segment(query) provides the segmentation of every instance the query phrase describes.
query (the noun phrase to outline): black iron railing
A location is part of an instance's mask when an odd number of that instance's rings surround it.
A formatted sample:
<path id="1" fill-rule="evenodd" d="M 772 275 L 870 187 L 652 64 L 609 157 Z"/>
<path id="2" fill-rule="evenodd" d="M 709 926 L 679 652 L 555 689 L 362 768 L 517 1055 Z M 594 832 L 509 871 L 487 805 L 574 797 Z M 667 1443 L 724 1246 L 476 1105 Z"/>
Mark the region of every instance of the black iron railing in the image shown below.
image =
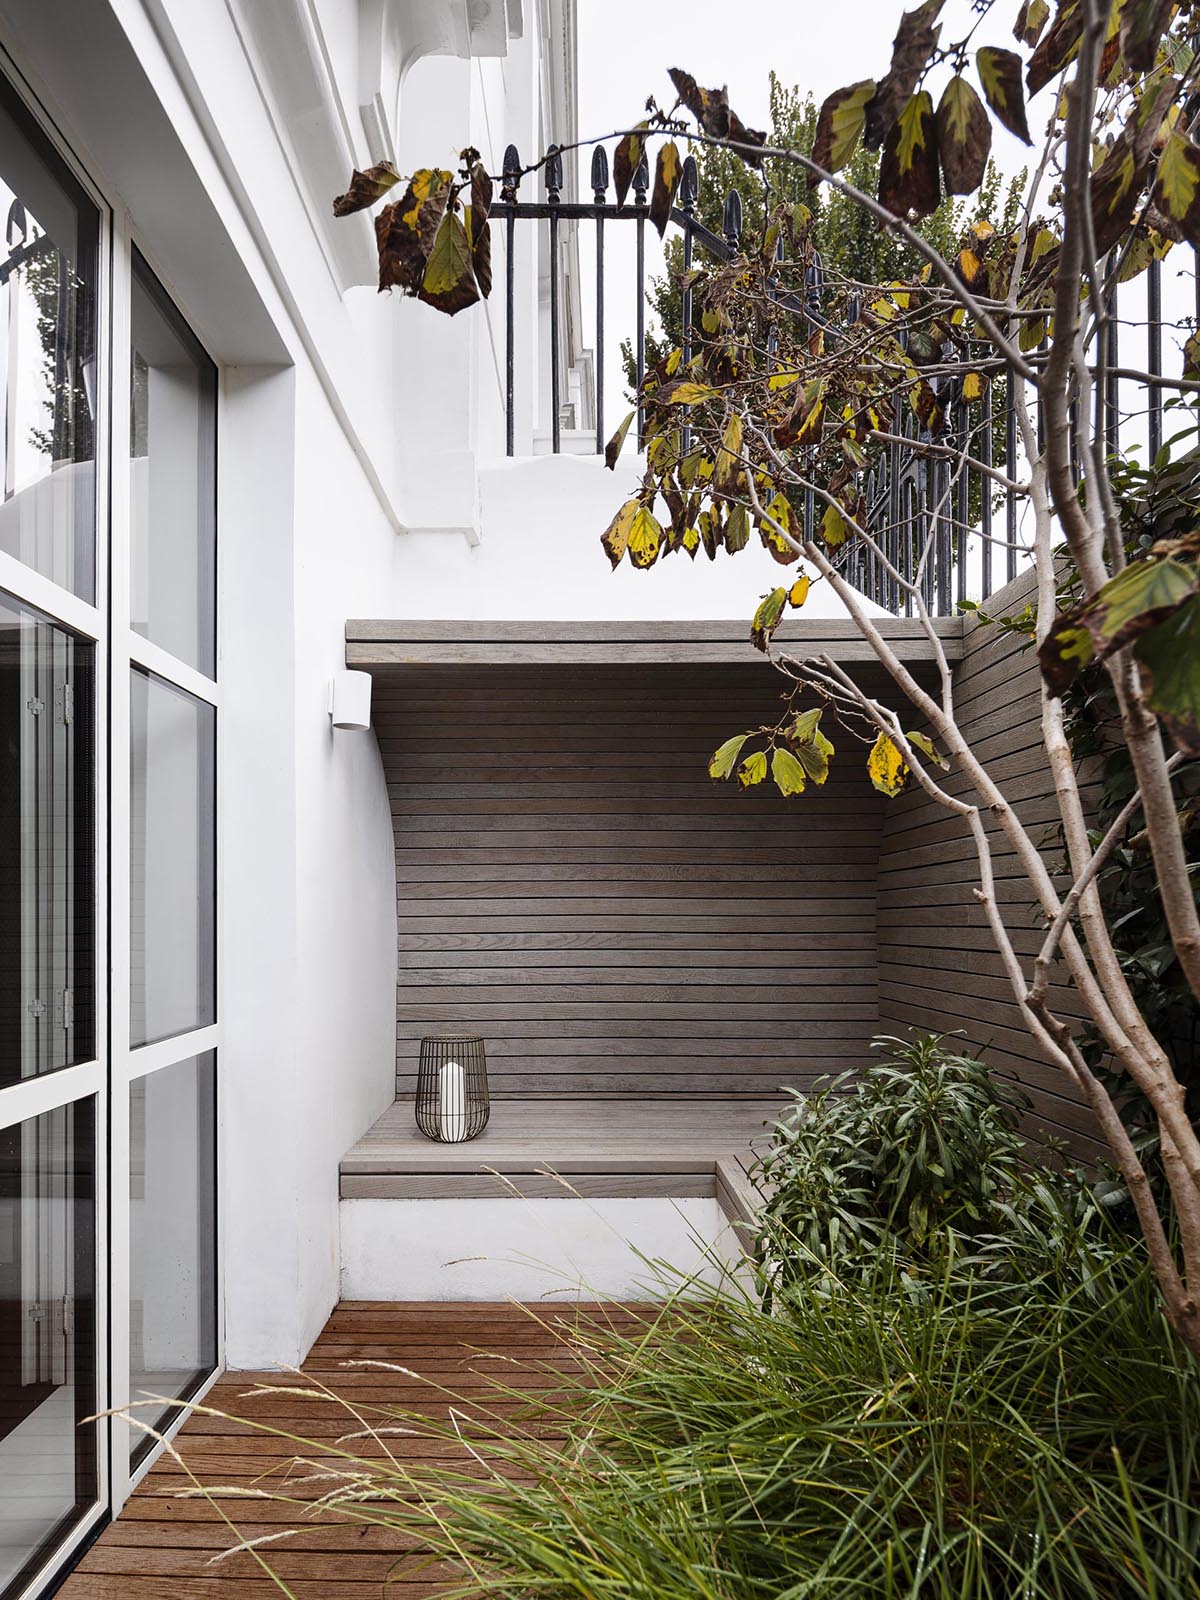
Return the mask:
<path id="1" fill-rule="evenodd" d="M 907 405 L 898 405 L 889 431 L 893 435 L 866 481 L 866 518 L 886 562 L 904 574 L 917 575 L 924 603 L 934 615 L 952 614 L 963 600 L 984 601 L 1030 561 L 1022 528 L 1023 493 L 993 475 L 1016 479 L 1021 458 L 1014 381 L 999 379 L 968 407 L 958 379 L 930 379 L 946 423 L 935 439 Z M 631 225 L 635 230 L 635 311 L 629 346 L 639 393 L 646 370 L 646 229 L 650 172 L 643 156 L 624 206 L 610 198 L 609 161 L 603 146 L 594 149 L 590 172 L 591 201 L 565 201 L 562 155 L 554 145 L 542 166 L 544 198 L 524 201 L 518 197 L 524 171 L 518 152 L 511 144 L 505 152 L 501 196 L 491 215 L 506 231 L 506 449 L 515 453 L 515 242 L 519 223 L 546 224 L 548 229 L 550 449 L 562 451 L 561 229 L 564 222 L 591 225 L 595 252 L 594 390 L 595 452 L 603 453 L 607 439 L 603 392 L 610 341 L 606 313 L 612 294 L 606 271 L 606 229 Z M 1163 445 L 1163 312 L 1162 264 L 1154 259 L 1146 270 L 1145 310 L 1123 325 L 1118 301 L 1127 291 L 1115 288 L 1110 297 L 1110 318 L 1096 354 L 1096 426 L 1109 453 L 1127 446 L 1129 418 L 1144 414 L 1147 460 L 1152 461 Z M 700 185 L 694 157 L 686 158 L 670 222 L 681 236 L 683 271 L 680 312 L 684 363 L 692 356 L 692 293 L 686 282 L 698 249 L 719 263 L 733 259 L 742 250 L 743 202 L 735 189 L 725 196 L 720 236 L 702 224 L 696 214 Z M 914 602 L 874 552 L 852 540 L 844 558 L 846 575 L 872 600 L 895 614 L 912 615 Z M 826 292 L 819 254 L 808 269 L 803 292 L 779 293 L 780 309 L 837 338 L 845 334 L 823 316 Z M 1193 257 L 1189 315 L 1166 324 L 1181 332 L 1200 323 L 1200 280 Z M 1128 366 L 1144 368 L 1150 383 L 1120 378 L 1121 357 L 1132 339 L 1135 349 Z M 1122 409 L 1122 385 L 1134 382 L 1141 405 L 1130 412 Z M 805 526 L 813 527 L 823 511 L 808 494 L 804 509 Z M 1039 401 L 1036 408 L 1039 440 L 1045 428 Z M 636 424 L 640 446 L 643 419 L 639 408 Z"/>

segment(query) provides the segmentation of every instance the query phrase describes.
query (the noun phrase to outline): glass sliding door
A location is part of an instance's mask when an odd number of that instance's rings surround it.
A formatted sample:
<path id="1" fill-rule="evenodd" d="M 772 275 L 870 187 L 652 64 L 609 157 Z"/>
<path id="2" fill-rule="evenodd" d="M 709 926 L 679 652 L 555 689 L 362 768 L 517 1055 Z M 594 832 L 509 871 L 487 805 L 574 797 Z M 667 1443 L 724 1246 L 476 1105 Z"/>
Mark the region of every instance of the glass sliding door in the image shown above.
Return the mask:
<path id="1" fill-rule="evenodd" d="M 93 647 L 38 613 L 0 594 L 0 1086 L 91 1059 L 96 1055 L 94 993 L 95 847 L 91 798 L 94 781 L 93 734 Z"/>
<path id="2" fill-rule="evenodd" d="M 165 294 L 142 257 L 134 251 L 132 288 L 130 621 L 135 631 L 211 679 L 215 677 L 215 469 L 216 369 Z"/>
<path id="3" fill-rule="evenodd" d="M 105 1509 L 107 1487 L 103 1424 L 83 1421 L 108 1403 L 98 1243 L 105 1226 L 106 1069 L 105 904 L 102 893 L 105 847 L 102 770 L 106 624 L 97 482 L 103 337 L 99 288 L 107 217 L 6 75 L 0 59 L 0 486 L 0 1600 L 9 1600 L 48 1575 Z"/>
<path id="4" fill-rule="evenodd" d="M 221 1295 L 218 1253 L 217 739 L 219 712 L 216 587 L 218 370 L 132 237 L 130 219 L 105 207 L 0 48 L 0 661 L 0 1600 L 25 1600 L 50 1586 L 103 1514 L 117 1512 L 158 1447 L 118 1417 L 84 1424 L 85 1417 L 158 1395 L 139 1416 L 160 1432 L 174 1427 L 221 1363 Z"/>
<path id="5" fill-rule="evenodd" d="M 4 223 L 0 265 L 0 375 L 5 401 L 0 440 L 0 550 L 89 602 L 95 599 L 97 339 L 97 269 L 100 214 L 19 99 L 0 84 L 0 216 Z"/>
<path id="6" fill-rule="evenodd" d="M 146 260 L 131 247 L 128 458 L 128 591 L 119 603 L 127 607 L 127 661 L 113 664 L 115 704 L 123 671 L 126 716 L 113 744 L 127 746 L 127 903 L 125 1040 L 114 1033 L 115 1075 L 126 1093 L 112 1102 L 127 1131 L 127 1185 L 121 1228 L 128 1245 L 128 1274 L 121 1286 L 127 1323 L 128 1399 L 157 1395 L 158 1404 L 139 1404 L 136 1416 L 160 1432 L 182 1417 L 177 1401 L 194 1396 L 218 1363 L 219 1301 L 216 1245 L 217 1009 L 216 751 L 218 715 L 215 566 L 217 371 Z M 152 1439 L 135 1427 L 128 1430 L 127 1471 L 135 1476 L 155 1447 Z"/>
<path id="7" fill-rule="evenodd" d="M 216 1132 L 215 1057 L 210 1053 L 163 1068 L 133 1082 L 130 1092 L 130 1389 L 134 1402 L 146 1396 L 185 1400 L 212 1371 L 217 1359 L 216 1294 L 216 1209 L 214 1155 Z M 136 1415 L 160 1431 L 178 1412 L 168 1403 L 150 1408 L 142 1403 Z M 131 1453 L 135 1464 L 149 1452 L 153 1439 L 134 1430 Z"/>
<path id="8" fill-rule="evenodd" d="M 134 1048 L 207 1026 L 215 1021 L 215 707 L 135 665 L 130 674 L 130 1042 Z"/>
<path id="9" fill-rule="evenodd" d="M 95 1251 L 95 1137 L 93 1100 L 86 1099 L 0 1129 L 0 1594 L 16 1593 L 98 1496 L 97 1424 L 83 1425 L 97 1405 L 94 1281 Z"/>

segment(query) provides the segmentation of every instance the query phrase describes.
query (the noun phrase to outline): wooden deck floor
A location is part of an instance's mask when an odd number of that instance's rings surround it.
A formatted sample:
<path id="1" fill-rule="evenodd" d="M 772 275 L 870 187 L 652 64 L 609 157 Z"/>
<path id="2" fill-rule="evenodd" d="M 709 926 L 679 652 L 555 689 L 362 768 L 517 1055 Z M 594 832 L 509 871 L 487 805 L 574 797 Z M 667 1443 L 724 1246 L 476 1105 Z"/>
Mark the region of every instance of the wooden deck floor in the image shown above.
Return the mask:
<path id="1" fill-rule="evenodd" d="M 411 1304 L 348 1302 L 338 1306 L 305 1364 L 305 1372 L 366 1403 L 432 1406 L 435 1412 L 447 1404 L 417 1379 L 372 1369 L 346 1369 L 346 1361 L 367 1358 L 393 1362 L 466 1396 L 486 1390 L 496 1354 L 514 1361 L 570 1360 L 562 1345 L 517 1306 L 479 1303 Z M 188 1480 L 168 1459 L 154 1466 L 119 1517 L 101 1536 L 59 1592 L 63 1600 L 279 1600 L 281 1592 L 245 1552 L 213 1566 L 211 1559 L 234 1541 L 213 1507 L 203 1500 L 176 1497 Z M 404 1555 L 395 1538 L 348 1521 L 298 1519 L 295 1509 L 266 1502 L 226 1503 L 243 1536 L 253 1538 L 295 1525 L 302 1531 L 264 1553 L 298 1600 L 421 1600 L 440 1591 L 435 1575 L 395 1572 Z M 193 1470 L 209 1483 L 250 1483 L 273 1470 L 282 1475 L 291 1452 L 288 1446 L 236 1423 L 197 1415 L 178 1434 L 179 1449 Z M 271 1417 L 272 1424 L 312 1438 L 336 1438 L 348 1431 L 344 1410 L 292 1397 L 245 1396 L 256 1381 L 281 1382 L 279 1375 L 236 1373 L 220 1379 L 208 1403 L 242 1416 Z M 587 1308 L 542 1307 L 537 1316 L 561 1326 Z M 395 1455 L 429 1453 L 427 1441 L 394 1439 Z M 605 1314 L 623 1322 L 638 1315 L 635 1307 L 605 1307 Z"/>

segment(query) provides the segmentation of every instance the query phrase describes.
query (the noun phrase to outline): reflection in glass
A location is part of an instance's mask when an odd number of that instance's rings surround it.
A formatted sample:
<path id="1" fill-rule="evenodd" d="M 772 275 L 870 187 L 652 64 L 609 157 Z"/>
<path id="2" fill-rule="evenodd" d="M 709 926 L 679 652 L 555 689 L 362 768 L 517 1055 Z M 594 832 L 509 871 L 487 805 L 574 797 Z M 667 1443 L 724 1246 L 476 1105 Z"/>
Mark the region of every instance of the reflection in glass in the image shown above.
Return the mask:
<path id="1" fill-rule="evenodd" d="M 215 1062 L 212 1052 L 154 1071 L 130 1086 L 130 1397 L 135 1401 L 142 1394 L 186 1399 L 216 1367 Z M 158 1410 L 139 1408 L 137 1416 L 159 1429 L 171 1420 L 173 1408 L 167 1404 Z M 134 1464 L 153 1447 L 145 1435 L 132 1441 L 131 1457 Z"/>
<path id="2" fill-rule="evenodd" d="M 96 1425 L 79 1425 L 96 1410 L 94 1278 L 94 1103 L 87 1099 L 0 1130 L 0 1594 L 16 1593 L 97 1497 Z"/>
<path id="3" fill-rule="evenodd" d="M 94 597 L 96 330 L 96 279 L 98 213 L 7 84 L 0 77 L 0 214 L 5 222 L 0 243 L 0 549 L 90 602 Z"/>
<path id="4" fill-rule="evenodd" d="M 210 677 L 215 677 L 214 615 L 216 370 L 139 255 L 135 255 L 132 295 L 131 448 L 132 539 L 131 558 L 131 621 L 135 630 Z"/>
<path id="5" fill-rule="evenodd" d="M 215 790 L 215 708 L 149 673 L 135 668 L 131 673 L 130 908 L 130 1041 L 135 1048 L 215 1021 Z"/>
<path id="6" fill-rule="evenodd" d="M 0 1085 L 95 1057 L 94 997 L 93 648 L 36 613 L 0 597 Z"/>

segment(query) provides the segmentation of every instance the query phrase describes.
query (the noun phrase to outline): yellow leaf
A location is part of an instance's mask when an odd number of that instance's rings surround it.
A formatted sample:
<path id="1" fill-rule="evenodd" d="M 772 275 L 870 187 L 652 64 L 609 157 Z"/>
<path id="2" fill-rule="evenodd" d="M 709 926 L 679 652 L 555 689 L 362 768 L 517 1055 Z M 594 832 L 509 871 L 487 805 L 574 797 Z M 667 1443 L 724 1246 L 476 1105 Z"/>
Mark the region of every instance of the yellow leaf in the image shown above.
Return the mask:
<path id="1" fill-rule="evenodd" d="M 631 563 L 637 568 L 645 569 L 653 565 L 658 556 L 663 535 L 662 526 L 646 506 L 639 506 L 631 525 L 628 537 L 628 550 Z"/>
<path id="2" fill-rule="evenodd" d="M 602 545 L 609 557 L 612 567 L 616 568 L 625 554 L 628 547 L 630 533 L 638 507 L 638 500 L 634 499 L 627 502 L 619 509 L 602 538 Z"/>
<path id="3" fill-rule="evenodd" d="M 848 537 L 848 528 L 840 510 L 836 506 L 830 505 L 826 507 L 818 530 L 822 539 L 832 550 L 840 547 Z"/>
<path id="4" fill-rule="evenodd" d="M 790 751 L 778 746 L 772 753 L 771 764 L 771 771 L 774 782 L 782 795 L 789 796 L 802 793 L 805 787 L 805 771 L 799 760 Z"/>
<path id="5" fill-rule="evenodd" d="M 666 360 L 665 367 L 665 372 L 668 377 L 674 376 L 681 364 L 683 354 L 682 349 L 676 348 L 671 350 Z"/>
<path id="6" fill-rule="evenodd" d="M 793 607 L 798 608 L 804 604 L 811 586 L 811 580 L 808 575 L 802 574 L 794 582 L 789 592 L 789 602 Z"/>
<path id="7" fill-rule="evenodd" d="M 767 757 L 765 751 L 755 751 L 744 760 L 738 770 L 738 780 L 742 787 L 750 787 L 763 781 L 767 772 Z"/>
<path id="8" fill-rule="evenodd" d="M 962 396 L 965 403 L 976 403 L 982 399 L 986 389 L 986 380 L 982 373 L 974 372 L 969 372 L 963 377 Z"/>
<path id="9" fill-rule="evenodd" d="M 728 778 L 732 773 L 734 766 L 750 734 L 735 735 L 721 744 L 710 759 L 708 770 L 710 777 L 716 780 Z"/>
<path id="10" fill-rule="evenodd" d="M 685 381 L 681 381 L 662 393 L 660 403 L 674 405 L 687 405 L 696 404 L 719 397 L 720 391 L 704 384 Z"/>
<path id="11" fill-rule="evenodd" d="M 878 736 L 868 758 L 867 769 L 869 778 L 876 789 L 892 798 L 903 790 L 909 774 L 909 768 L 901 751 L 888 735 L 882 732 Z"/>
<path id="12" fill-rule="evenodd" d="M 729 417 L 723 436 L 722 443 L 715 465 L 713 478 L 714 486 L 723 493 L 733 492 L 742 480 L 742 467 L 740 459 L 742 449 L 743 433 L 741 418 L 735 413 Z"/>
<path id="13" fill-rule="evenodd" d="M 790 372 L 778 372 L 771 375 L 768 380 L 768 388 L 772 391 L 780 391 L 794 386 L 799 379 L 800 374 L 797 370 Z"/>

